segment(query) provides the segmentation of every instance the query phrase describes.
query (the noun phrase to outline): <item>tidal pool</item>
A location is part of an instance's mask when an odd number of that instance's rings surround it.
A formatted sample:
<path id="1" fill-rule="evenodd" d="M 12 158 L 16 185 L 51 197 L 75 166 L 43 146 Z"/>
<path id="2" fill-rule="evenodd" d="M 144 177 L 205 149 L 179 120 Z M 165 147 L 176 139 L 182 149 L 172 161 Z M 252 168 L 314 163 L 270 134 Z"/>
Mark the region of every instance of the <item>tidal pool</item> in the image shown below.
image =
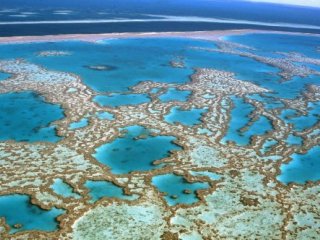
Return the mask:
<path id="1" fill-rule="evenodd" d="M 122 188 L 117 186 L 111 182 L 105 181 L 93 181 L 89 180 L 85 182 L 84 186 L 88 189 L 89 189 L 89 195 L 91 198 L 90 202 L 95 202 L 105 197 L 122 199 L 123 200 L 133 200 L 138 198 L 138 196 L 136 195 L 125 195 L 123 190 Z"/>
<path id="2" fill-rule="evenodd" d="M 69 129 L 72 130 L 82 128 L 88 126 L 89 122 L 87 118 L 83 118 L 77 122 L 74 122 L 70 124 Z"/>
<path id="3" fill-rule="evenodd" d="M 269 131 L 273 129 L 270 121 L 264 116 L 260 116 L 256 121 L 251 124 L 253 125 L 248 125 L 250 121 L 250 114 L 254 111 L 254 107 L 250 104 L 245 102 L 242 98 L 232 96 L 231 98 L 234 104 L 234 106 L 231 112 L 231 117 L 228 129 L 226 134 L 220 142 L 225 143 L 228 141 L 232 141 L 241 146 L 246 145 L 250 143 L 252 137 L 256 135 L 263 135 Z"/>
<path id="4" fill-rule="evenodd" d="M 184 177 L 173 174 L 167 174 L 163 175 L 159 175 L 152 178 L 152 184 L 157 187 L 159 191 L 165 194 L 164 198 L 170 207 L 179 204 L 191 204 L 195 203 L 199 200 L 196 194 L 196 190 L 207 189 L 211 186 L 207 183 L 203 182 L 194 182 L 190 183 L 186 181 Z"/>
<path id="5" fill-rule="evenodd" d="M 45 210 L 35 205 L 31 204 L 29 196 L 25 195 L 15 194 L 10 195 L 6 195 L 0 196 L 0 217 L 4 217 L 7 223 L 10 227 L 10 234 L 18 232 L 31 230 L 42 231 L 53 231 L 58 230 L 58 223 L 56 220 L 57 217 L 65 212 L 64 210 L 53 208 L 50 210 Z"/>
<path id="6" fill-rule="evenodd" d="M 206 112 L 208 110 L 204 109 L 201 109 L 193 108 L 189 110 L 183 110 L 179 107 L 173 107 L 168 115 L 164 116 L 165 121 L 171 124 L 180 123 L 186 126 L 193 126 L 201 123 L 201 118 L 202 114 Z"/>
<path id="7" fill-rule="evenodd" d="M 165 164 L 153 164 L 154 161 L 170 156 L 170 151 L 177 150 L 181 150 L 181 147 L 173 143 L 176 139 L 174 136 L 151 136 L 148 130 L 141 126 L 130 126 L 123 129 L 126 133 L 122 136 L 109 143 L 104 144 L 96 149 L 93 155 L 99 162 L 104 164 L 110 168 L 112 173 L 117 174 L 125 174 L 134 171 L 145 171 L 163 167 Z"/>
<path id="8" fill-rule="evenodd" d="M 63 196 L 61 197 L 70 198 L 74 198 L 79 199 L 81 196 L 79 194 L 75 193 L 73 189 L 70 185 L 66 183 L 61 179 L 55 179 L 52 185 L 51 184 L 51 189 L 57 194 Z"/>
<path id="9" fill-rule="evenodd" d="M 189 96 L 190 96 L 191 92 L 192 91 L 187 91 L 179 90 L 175 88 L 169 88 L 167 92 L 159 96 L 159 98 L 162 102 L 179 101 L 183 102 L 187 101 Z"/>
<path id="10" fill-rule="evenodd" d="M 95 115 L 101 120 L 114 120 L 114 115 L 108 112 L 99 112 Z"/>
<path id="11" fill-rule="evenodd" d="M 288 163 L 282 164 L 280 168 L 281 174 L 277 178 L 281 183 L 287 184 L 291 182 L 296 183 L 303 184 L 307 181 L 316 181 L 320 180 L 320 160 L 319 162 L 320 154 L 320 146 L 316 146 L 308 150 L 307 154 L 300 154 L 294 153 L 296 154 L 291 155 L 292 160 Z"/>
<path id="12" fill-rule="evenodd" d="M 5 80 L 10 77 L 10 74 L 5 74 L 7 73 L 0 72 L 0 81 Z"/>
<path id="13" fill-rule="evenodd" d="M 126 105 L 137 105 L 145 103 L 150 102 L 150 98 L 145 94 L 114 94 L 109 96 L 105 95 L 99 95 L 94 98 L 94 101 L 98 103 L 100 106 L 104 106 L 115 107 Z"/>
<path id="14" fill-rule="evenodd" d="M 55 126 L 49 126 L 53 121 L 61 120 L 64 116 L 63 110 L 60 106 L 45 102 L 44 98 L 33 92 L 25 91 L 27 92 L 17 92 L 2 94 L 0 94 L 0 140 L 10 140 L 32 142 L 44 141 L 45 142 L 58 142 L 62 137 L 57 136 Z"/>

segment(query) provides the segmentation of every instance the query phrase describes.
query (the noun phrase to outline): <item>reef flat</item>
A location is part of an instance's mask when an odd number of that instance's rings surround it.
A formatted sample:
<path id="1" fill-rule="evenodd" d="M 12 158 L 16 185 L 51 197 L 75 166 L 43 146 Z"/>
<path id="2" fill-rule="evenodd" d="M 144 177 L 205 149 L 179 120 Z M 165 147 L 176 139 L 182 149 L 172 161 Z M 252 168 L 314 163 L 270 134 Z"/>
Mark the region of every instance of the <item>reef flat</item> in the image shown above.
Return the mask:
<path id="1" fill-rule="evenodd" d="M 0 82 L 0 98 L 5 100 L 8 95 L 19 98 L 19 93 L 39 97 L 41 106 L 49 106 L 60 114 L 56 116 L 35 104 L 25 111 L 38 114 L 21 121 L 26 131 L 40 135 L 43 128 L 54 132 L 56 141 L 46 141 L 40 138 L 30 142 L 23 138 L 0 135 L 0 188 L 0 204 L 5 205 L 10 198 L 12 211 L 0 211 L 0 239 L 9 239 L 316 239 L 320 234 L 320 181 L 319 168 L 320 120 L 320 57 L 318 53 L 320 36 L 245 30 L 239 31 L 172 33 L 110 34 L 90 36 L 80 35 L 13 38 L 0 38 L 0 71 L 3 75 Z M 0 123 L 7 124 L 11 113 L 18 120 L 20 112 L 10 105 L 12 98 L 0 108 Z M 293 47 L 286 48 L 281 39 L 292 42 Z M 262 42 L 265 35 L 267 46 L 272 38 L 273 45 L 265 48 Z M 12 203 L 24 204 L 15 210 Z M 35 119 L 41 119 L 32 124 L 25 124 Z M 31 206 L 37 211 L 28 210 Z M 305 47 L 299 46 L 307 41 Z"/>

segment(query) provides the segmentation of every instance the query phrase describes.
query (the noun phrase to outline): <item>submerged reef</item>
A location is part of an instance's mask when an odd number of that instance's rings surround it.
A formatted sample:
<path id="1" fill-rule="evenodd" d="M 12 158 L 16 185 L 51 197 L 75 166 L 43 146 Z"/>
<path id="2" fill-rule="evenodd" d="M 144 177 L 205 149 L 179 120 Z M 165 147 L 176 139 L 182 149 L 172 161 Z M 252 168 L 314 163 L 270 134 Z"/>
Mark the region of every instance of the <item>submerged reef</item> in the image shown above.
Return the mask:
<path id="1" fill-rule="evenodd" d="M 317 57 L 317 44 L 309 41 L 306 52 L 299 46 L 296 53 L 282 45 L 265 48 L 259 42 L 264 33 L 224 37 L 213 33 L 193 33 L 181 39 L 164 36 L 160 39 L 142 37 L 134 40 L 117 39 L 86 43 L 78 42 L 68 51 L 69 43 L 63 42 L 61 50 L 49 51 L 46 44 L 30 43 L 30 48 L 17 44 L 24 51 L 24 60 L 18 57 L 15 45 L 0 44 L 5 56 L 0 56 L 0 122 L 4 127 L 0 134 L 0 239 L 212 239 L 317 239 L 320 234 L 320 184 L 319 166 L 320 120 L 319 108 L 320 98 L 319 74 L 320 61 Z M 114 57 L 121 60 L 119 66 L 115 60 L 111 66 L 97 63 L 110 62 L 99 59 L 89 64 L 80 59 L 73 72 L 65 68 L 64 63 L 72 59 L 76 62 L 81 53 L 75 50 L 83 43 L 92 50 L 92 56 L 104 47 L 113 54 L 119 46 L 129 54 L 140 54 L 140 49 L 145 47 L 146 59 L 136 56 Z M 89 78 L 101 77 L 98 89 L 87 83 Z M 161 54 L 162 43 L 166 43 L 166 53 L 158 59 L 150 53 Z M 279 36 L 293 39 L 296 35 L 276 35 L 271 38 L 276 41 Z M 123 72 L 123 79 L 119 77 L 126 61 L 131 67 Z M 132 76 L 133 81 L 123 81 Z"/>

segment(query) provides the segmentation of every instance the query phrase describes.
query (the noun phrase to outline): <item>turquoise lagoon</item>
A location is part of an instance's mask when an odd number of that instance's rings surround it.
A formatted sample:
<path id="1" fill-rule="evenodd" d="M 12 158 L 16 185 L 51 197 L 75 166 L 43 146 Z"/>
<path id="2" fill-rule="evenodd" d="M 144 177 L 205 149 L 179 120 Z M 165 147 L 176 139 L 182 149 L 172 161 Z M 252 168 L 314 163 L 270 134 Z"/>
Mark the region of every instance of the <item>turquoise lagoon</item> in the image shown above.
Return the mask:
<path id="1" fill-rule="evenodd" d="M 74 122 L 70 124 L 69 129 L 72 130 L 82 128 L 88 126 L 89 122 L 87 118 L 83 118 L 77 122 Z"/>
<path id="2" fill-rule="evenodd" d="M 233 141 L 237 144 L 243 146 L 249 144 L 252 137 L 256 135 L 263 135 L 269 131 L 273 130 L 270 120 L 263 116 L 260 116 L 256 121 L 249 125 L 250 120 L 250 114 L 254 111 L 254 107 L 250 104 L 245 102 L 242 98 L 233 96 L 230 98 L 233 102 L 234 106 L 231 112 L 231 117 L 228 129 L 226 134 L 221 141 L 225 143 L 228 141 Z M 248 128 L 244 130 L 241 129 Z"/>
<path id="3" fill-rule="evenodd" d="M 57 194 L 63 196 L 61 197 L 70 198 L 75 198 L 77 199 L 81 197 L 79 194 L 75 193 L 72 187 L 61 179 L 55 179 L 52 185 L 51 184 L 51 189 Z"/>
<path id="4" fill-rule="evenodd" d="M 164 197 L 169 206 L 173 206 L 179 204 L 191 204 L 195 203 L 199 200 L 196 195 L 196 191 L 210 188 L 209 184 L 205 182 L 194 182 L 190 183 L 185 180 L 184 177 L 173 174 L 167 174 L 163 175 L 159 175 L 152 178 L 152 184 L 157 187 L 160 192 L 165 193 Z"/>
<path id="5" fill-rule="evenodd" d="M 194 68 L 202 67 L 230 71 L 234 72 L 239 79 L 254 81 L 260 78 L 260 82 L 277 82 L 278 78 L 276 74 L 278 70 L 265 64 L 256 61 L 252 59 L 235 55 L 215 52 L 209 52 L 199 48 L 216 49 L 215 45 L 212 41 L 197 40 L 181 38 L 147 38 L 133 39 L 118 39 L 99 41 L 99 43 L 93 43 L 78 41 L 67 41 L 39 43 L 11 44 L 0 45 L 1 59 L 24 58 L 31 62 L 42 65 L 50 69 L 74 73 L 80 75 L 86 85 L 99 92 L 125 92 L 129 91 L 131 87 L 142 81 L 153 80 L 151 81 L 170 83 L 184 83 L 190 81 L 190 75 L 194 72 Z M 36 56 L 39 51 L 55 50 L 71 52 L 73 54 L 64 56 L 44 57 Z M 183 56 L 184 60 L 185 68 L 174 68 L 169 63 L 178 56 Z M 86 66 L 93 66 L 94 65 L 111 65 L 116 67 L 104 71 L 91 69 Z"/>
<path id="6" fill-rule="evenodd" d="M 112 113 L 106 112 L 99 112 L 95 115 L 101 120 L 114 120 L 114 115 Z"/>
<path id="7" fill-rule="evenodd" d="M 117 186 L 111 182 L 105 181 L 95 181 L 87 180 L 84 185 L 89 191 L 89 195 L 91 198 L 90 202 L 95 202 L 105 197 L 122 199 L 123 200 L 133 200 L 137 199 L 138 195 L 125 195 L 123 190 L 122 188 Z"/>
<path id="8" fill-rule="evenodd" d="M 111 172 L 115 174 L 125 174 L 134 171 L 145 171 L 154 169 L 165 166 L 162 164 L 155 165 L 153 162 L 169 156 L 171 151 L 180 149 L 182 148 L 172 142 L 177 138 L 170 136 L 151 136 L 149 131 L 143 127 L 139 126 L 130 126 L 123 129 L 126 132 L 123 137 L 117 138 L 113 142 L 107 143 L 97 148 L 96 152 L 93 156 L 100 162 L 111 168 Z"/>
<path id="9" fill-rule="evenodd" d="M 281 174 L 276 178 L 283 183 L 287 184 L 291 182 L 300 184 L 304 184 L 307 181 L 316 181 L 320 180 L 320 146 L 315 146 L 309 150 L 306 154 L 298 154 L 296 153 L 291 156 L 292 160 L 286 164 L 282 164 L 280 168 Z"/>
<path id="10" fill-rule="evenodd" d="M 189 96 L 190 96 L 191 92 L 192 91 L 179 90 L 175 88 L 169 88 L 166 93 L 163 94 L 159 96 L 159 99 L 163 102 L 175 101 L 179 101 L 183 102 L 187 101 Z"/>
<path id="11" fill-rule="evenodd" d="M 113 95 L 108 96 L 106 95 L 99 95 L 94 98 L 94 101 L 98 103 L 100 106 L 117 107 L 125 105 L 137 105 L 145 103 L 150 102 L 150 98 L 145 94 L 115 94 Z"/>
<path id="12" fill-rule="evenodd" d="M 50 142 L 58 142 L 61 138 L 56 135 L 56 130 L 54 126 L 49 125 L 54 121 L 62 119 L 64 115 L 63 109 L 58 105 L 56 105 L 45 102 L 44 98 L 36 94 L 37 93 L 26 91 L 28 92 L 17 92 L 2 94 L 0 94 L 0 141 L 9 140 L 33 142 L 41 141 Z"/>
<path id="13" fill-rule="evenodd" d="M 193 126 L 201 123 L 201 116 L 208 110 L 204 109 L 201 109 L 193 108 L 189 110 L 183 110 L 179 107 L 173 107 L 170 111 L 170 113 L 164 117 L 165 121 L 166 121 L 171 124 L 180 123 L 183 125 L 188 126 Z"/>
<path id="14" fill-rule="evenodd" d="M 54 231 L 58 229 L 58 223 L 56 220 L 57 217 L 65 212 L 64 210 L 53 208 L 50 210 L 45 210 L 35 205 L 31 204 L 29 196 L 25 195 L 15 194 L 10 195 L 6 195 L 0 196 L 0 218 L 3 217 L 5 218 L 6 222 L 10 227 L 10 234 L 18 232 L 31 230 L 44 231 Z M 13 227 L 17 224 L 21 224 L 20 228 Z"/>

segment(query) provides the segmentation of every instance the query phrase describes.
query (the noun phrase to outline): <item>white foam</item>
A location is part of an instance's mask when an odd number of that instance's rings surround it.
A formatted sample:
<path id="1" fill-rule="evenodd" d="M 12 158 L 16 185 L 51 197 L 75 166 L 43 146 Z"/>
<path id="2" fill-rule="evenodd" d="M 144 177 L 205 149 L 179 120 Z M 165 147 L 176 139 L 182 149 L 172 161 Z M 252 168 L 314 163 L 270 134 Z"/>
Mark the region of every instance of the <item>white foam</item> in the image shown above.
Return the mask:
<path id="1" fill-rule="evenodd" d="M 43 21 L 16 21 L 6 22 L 4 21 L 0 22 L 0 25 L 25 25 L 48 24 L 84 24 L 107 23 L 125 23 L 146 22 L 144 23 L 153 22 L 188 22 L 211 23 L 223 23 L 232 24 L 251 25 L 260 26 L 279 27 L 294 28 L 294 29 L 298 28 L 309 29 L 320 30 L 320 26 L 303 24 L 288 23 L 278 22 L 268 22 L 254 21 L 233 19 L 211 18 L 200 17 L 194 16 L 180 16 L 158 15 L 145 15 L 151 17 L 155 18 L 143 19 L 94 19 L 72 20 L 61 20 L 53 21 L 49 20 Z"/>

